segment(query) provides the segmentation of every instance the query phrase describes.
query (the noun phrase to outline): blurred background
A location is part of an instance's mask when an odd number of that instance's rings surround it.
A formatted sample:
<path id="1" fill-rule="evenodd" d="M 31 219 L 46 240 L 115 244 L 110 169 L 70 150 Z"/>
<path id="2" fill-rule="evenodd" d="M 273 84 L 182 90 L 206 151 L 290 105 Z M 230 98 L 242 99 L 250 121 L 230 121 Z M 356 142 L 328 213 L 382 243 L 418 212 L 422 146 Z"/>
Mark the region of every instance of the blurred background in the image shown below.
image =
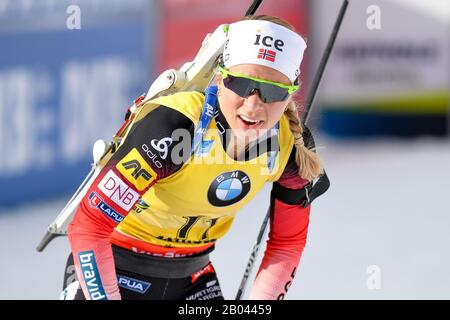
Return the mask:
<path id="1" fill-rule="evenodd" d="M 450 299 L 450 139 L 449 134 L 450 114 L 450 3 L 445 0 L 359 0 L 351 1 L 317 95 L 309 126 L 313 132 L 332 185 L 329 191 L 313 203 L 308 241 L 298 273 L 286 299 Z M 62 288 L 63 272 L 69 249 L 67 238 L 56 238 L 42 254 L 34 251 L 48 225 L 57 215 L 90 169 L 92 144 L 98 139 L 109 140 L 120 126 L 127 108 L 164 69 L 179 67 L 194 57 L 207 33 L 214 31 L 219 24 L 239 20 L 252 0 L 94 0 L 0 0 L 0 299 L 57 299 Z M 308 48 L 302 64 L 302 89 L 297 98 L 300 104 L 304 101 L 341 4 L 339 0 L 265 0 L 257 14 L 276 15 L 290 22 L 307 40 Z M 233 300 L 269 202 L 269 185 L 238 215 L 231 232 L 221 240 L 212 256 L 226 298 Z"/>

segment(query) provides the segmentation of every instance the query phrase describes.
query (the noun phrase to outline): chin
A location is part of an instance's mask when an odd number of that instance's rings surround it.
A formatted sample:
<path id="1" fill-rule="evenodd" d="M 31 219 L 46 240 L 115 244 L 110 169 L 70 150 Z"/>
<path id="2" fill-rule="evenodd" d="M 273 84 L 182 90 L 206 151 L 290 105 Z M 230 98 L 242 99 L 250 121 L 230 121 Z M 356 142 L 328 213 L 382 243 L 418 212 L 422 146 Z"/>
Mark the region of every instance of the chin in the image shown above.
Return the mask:
<path id="1" fill-rule="evenodd" d="M 245 142 L 246 144 L 252 142 L 256 140 L 262 136 L 267 132 L 267 129 L 262 128 L 254 129 L 248 128 L 250 129 L 239 129 L 233 130 L 234 134 L 239 141 L 241 142 Z"/>

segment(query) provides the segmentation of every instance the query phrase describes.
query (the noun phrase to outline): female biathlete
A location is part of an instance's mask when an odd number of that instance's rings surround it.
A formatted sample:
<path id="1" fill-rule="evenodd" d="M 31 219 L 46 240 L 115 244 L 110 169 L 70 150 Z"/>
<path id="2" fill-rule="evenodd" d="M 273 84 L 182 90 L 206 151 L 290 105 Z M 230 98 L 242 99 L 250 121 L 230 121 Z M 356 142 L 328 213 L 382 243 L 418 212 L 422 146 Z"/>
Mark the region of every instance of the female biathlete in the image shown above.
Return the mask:
<path id="1" fill-rule="evenodd" d="M 323 171 L 320 159 L 313 150 L 314 143 L 309 131 L 302 127 L 292 95 L 299 87 L 300 66 L 306 43 L 287 22 L 271 16 L 251 16 L 227 26 L 227 38 L 217 74 L 217 86 L 208 87 L 206 92 L 181 92 L 152 100 L 140 106 L 143 113 L 133 125 L 125 140 L 103 168 L 83 199 L 67 232 L 72 250 L 66 269 L 64 299 L 154 299 L 191 300 L 224 299 L 209 255 L 216 241 L 228 231 L 237 212 L 255 196 L 265 183 L 272 182 L 270 228 L 266 250 L 250 294 L 250 299 L 283 299 L 295 273 L 307 238 L 310 209 L 305 188 Z M 69 276 L 75 265 L 76 276 Z"/>

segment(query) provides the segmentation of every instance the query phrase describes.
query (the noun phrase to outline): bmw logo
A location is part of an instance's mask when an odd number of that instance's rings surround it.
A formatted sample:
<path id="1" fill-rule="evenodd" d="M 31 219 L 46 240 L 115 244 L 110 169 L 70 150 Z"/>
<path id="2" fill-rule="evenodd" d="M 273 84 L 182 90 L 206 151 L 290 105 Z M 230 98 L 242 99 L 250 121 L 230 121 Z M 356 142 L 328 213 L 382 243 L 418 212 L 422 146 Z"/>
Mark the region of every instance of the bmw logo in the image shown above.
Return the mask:
<path id="1" fill-rule="evenodd" d="M 208 193 L 208 200 L 212 205 L 220 207 L 231 205 L 239 201 L 245 197 L 249 191 L 251 186 L 250 180 L 248 176 L 244 172 L 240 171 L 234 171 L 232 172 L 223 173 L 214 179 L 209 188 Z"/>

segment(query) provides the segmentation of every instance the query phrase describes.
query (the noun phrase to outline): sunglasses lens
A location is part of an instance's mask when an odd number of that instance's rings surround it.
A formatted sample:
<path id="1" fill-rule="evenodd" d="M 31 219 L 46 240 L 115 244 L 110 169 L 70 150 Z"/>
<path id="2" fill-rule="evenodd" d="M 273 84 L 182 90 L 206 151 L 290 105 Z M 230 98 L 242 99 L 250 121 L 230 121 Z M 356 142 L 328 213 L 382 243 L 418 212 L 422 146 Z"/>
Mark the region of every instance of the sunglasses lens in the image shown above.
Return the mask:
<path id="1" fill-rule="evenodd" d="M 245 78 L 228 75 L 227 77 L 223 79 L 223 80 L 225 87 L 231 90 L 238 95 L 244 98 L 249 96 L 253 90 L 252 85 L 252 80 Z"/>
<path id="2" fill-rule="evenodd" d="M 237 77 L 230 75 L 226 76 L 223 80 L 225 87 L 232 91 L 241 97 L 246 98 L 254 92 L 254 88 L 258 90 L 261 100 L 265 103 L 270 103 L 274 102 L 283 101 L 289 96 L 288 90 L 277 86 L 272 84 L 259 82 L 247 78 L 241 77 Z"/>
<path id="3" fill-rule="evenodd" d="M 259 88 L 261 99 L 266 103 L 285 101 L 289 95 L 288 90 L 271 84 L 265 83 L 259 83 Z"/>

